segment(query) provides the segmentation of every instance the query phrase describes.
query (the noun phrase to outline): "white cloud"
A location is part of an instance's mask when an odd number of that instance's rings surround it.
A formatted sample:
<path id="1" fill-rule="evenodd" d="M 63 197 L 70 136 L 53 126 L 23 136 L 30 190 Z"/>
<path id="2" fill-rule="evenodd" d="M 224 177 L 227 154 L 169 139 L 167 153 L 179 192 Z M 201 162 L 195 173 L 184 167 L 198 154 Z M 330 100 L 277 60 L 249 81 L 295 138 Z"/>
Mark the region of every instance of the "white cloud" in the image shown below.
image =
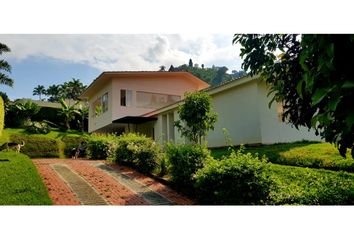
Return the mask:
<path id="1" fill-rule="evenodd" d="M 0 41 L 8 45 L 13 51 L 6 56 L 20 60 L 36 56 L 40 56 L 52 58 L 68 62 L 87 64 L 102 71 L 109 70 L 157 70 L 160 65 L 164 65 L 168 68 L 172 64 L 176 66 L 187 63 L 190 58 L 196 63 L 203 64 L 207 66 L 215 65 L 220 66 L 225 65 L 230 69 L 239 69 L 241 61 L 239 57 L 239 47 L 231 45 L 232 35 L 144 35 L 135 35 L 121 34 L 119 35 L 0 35 Z"/>

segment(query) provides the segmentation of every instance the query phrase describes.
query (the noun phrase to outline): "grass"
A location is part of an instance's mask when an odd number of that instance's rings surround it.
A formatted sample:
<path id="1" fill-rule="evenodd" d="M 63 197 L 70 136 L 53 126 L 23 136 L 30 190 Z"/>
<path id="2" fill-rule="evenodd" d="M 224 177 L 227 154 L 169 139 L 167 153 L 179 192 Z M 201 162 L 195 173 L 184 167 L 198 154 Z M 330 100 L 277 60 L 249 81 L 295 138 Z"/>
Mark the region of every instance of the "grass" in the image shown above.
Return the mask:
<path id="1" fill-rule="evenodd" d="M 320 169 L 314 169 L 299 167 L 287 166 L 269 163 L 268 175 L 274 182 L 270 195 L 269 204 L 282 205 L 286 204 L 307 205 L 354 205 L 354 174 L 344 172 L 340 171 L 338 172 Z"/>
<path id="2" fill-rule="evenodd" d="M 260 156 L 264 155 L 268 158 L 269 162 L 284 165 L 307 167 L 316 168 L 321 168 L 331 170 L 341 170 L 350 172 L 354 172 L 354 161 L 348 151 L 347 158 L 344 158 L 339 154 L 337 149 L 332 145 L 328 143 L 304 142 L 298 142 L 294 143 L 288 143 L 268 145 L 246 147 L 245 151 L 254 154 L 258 153 Z M 228 154 L 228 147 L 222 148 L 212 149 L 212 156 L 216 158 L 220 158 L 223 156 Z"/>
<path id="3" fill-rule="evenodd" d="M 49 198 L 47 190 L 33 163 L 29 158 L 29 157 L 23 154 L 18 154 L 14 152 L 0 152 L 0 168 L 0 205 L 51 205 L 52 203 L 51 199 Z"/>

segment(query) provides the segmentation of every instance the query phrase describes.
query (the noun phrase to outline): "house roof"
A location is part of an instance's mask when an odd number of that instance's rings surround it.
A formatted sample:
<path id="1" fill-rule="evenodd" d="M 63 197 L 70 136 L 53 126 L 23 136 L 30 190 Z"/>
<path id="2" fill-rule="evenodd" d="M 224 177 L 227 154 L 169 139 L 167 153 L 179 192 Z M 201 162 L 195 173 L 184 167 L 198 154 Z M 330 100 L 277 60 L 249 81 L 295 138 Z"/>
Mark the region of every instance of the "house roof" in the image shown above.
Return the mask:
<path id="1" fill-rule="evenodd" d="M 160 77 L 173 76 L 182 77 L 189 80 L 194 82 L 201 86 L 201 88 L 205 88 L 209 87 L 209 84 L 188 72 L 173 72 L 153 71 L 107 71 L 103 72 L 88 86 L 85 91 L 81 94 L 80 99 L 87 99 L 97 91 L 93 90 L 101 85 L 107 84 L 106 83 L 106 81 L 111 79 L 112 77 L 117 78 L 126 78 L 149 77 Z"/>
<path id="2" fill-rule="evenodd" d="M 208 88 L 201 90 L 206 92 L 210 94 L 208 95 L 213 95 L 232 88 L 235 87 L 239 86 L 252 81 L 259 79 L 258 75 L 254 76 L 245 76 L 227 81 L 215 86 L 212 86 Z M 164 112 L 177 108 L 180 104 L 184 102 L 183 98 L 182 100 L 179 101 L 156 110 L 144 114 L 141 116 L 154 116 L 162 112 Z"/>

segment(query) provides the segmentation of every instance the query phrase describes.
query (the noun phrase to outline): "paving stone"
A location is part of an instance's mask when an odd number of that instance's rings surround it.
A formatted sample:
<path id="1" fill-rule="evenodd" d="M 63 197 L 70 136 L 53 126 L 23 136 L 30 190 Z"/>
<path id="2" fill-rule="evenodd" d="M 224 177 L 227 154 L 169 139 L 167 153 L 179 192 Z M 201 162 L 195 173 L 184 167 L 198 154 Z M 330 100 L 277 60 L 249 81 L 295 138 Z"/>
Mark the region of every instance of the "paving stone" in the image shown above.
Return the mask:
<path id="1" fill-rule="evenodd" d="M 94 189 L 94 188 L 87 183 L 84 179 L 74 172 L 64 164 L 54 164 L 50 166 L 61 176 L 61 177 L 70 187 L 72 190 L 77 196 L 82 205 L 106 205 L 108 204 L 103 197 L 98 194 Z"/>
<path id="2" fill-rule="evenodd" d="M 174 203 L 165 197 L 156 192 L 152 190 L 148 187 L 136 181 L 131 177 L 120 172 L 103 163 L 92 163 L 92 166 L 94 166 L 103 171 L 109 174 L 116 179 L 123 185 L 130 189 L 139 195 L 143 198 L 150 203 L 154 205 L 173 205 Z"/>

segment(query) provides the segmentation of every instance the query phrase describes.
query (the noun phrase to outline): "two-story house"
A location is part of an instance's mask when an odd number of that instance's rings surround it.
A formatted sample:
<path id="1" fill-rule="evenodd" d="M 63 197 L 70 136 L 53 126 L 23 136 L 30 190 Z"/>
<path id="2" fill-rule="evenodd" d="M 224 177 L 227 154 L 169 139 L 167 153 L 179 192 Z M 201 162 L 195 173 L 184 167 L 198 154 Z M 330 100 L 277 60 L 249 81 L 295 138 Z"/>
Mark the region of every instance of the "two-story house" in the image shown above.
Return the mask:
<path id="1" fill-rule="evenodd" d="M 187 72 L 104 72 L 88 87 L 81 97 L 89 101 L 89 132 L 114 132 L 118 134 L 125 132 L 140 132 L 162 143 L 167 141 L 180 142 L 184 141 L 174 124 L 179 118 L 178 113 L 178 106 L 183 103 L 184 92 L 205 91 L 211 96 L 214 109 L 218 114 L 218 119 L 214 130 L 210 132 L 206 139 L 209 147 L 217 147 L 226 145 L 223 128 L 226 129 L 234 144 L 268 144 L 280 142 L 290 142 L 304 140 L 321 140 L 314 132 L 305 128 L 296 129 L 286 122 L 282 121 L 281 115 L 282 111 L 281 104 L 273 103 L 271 108 L 267 107 L 270 100 L 266 83 L 257 77 L 244 77 L 227 82 L 211 88 L 207 83 Z"/>
<path id="2" fill-rule="evenodd" d="M 146 134 L 147 136 L 154 137 L 154 121 L 158 118 L 142 116 L 144 114 L 179 101 L 184 98 L 184 93 L 202 90 L 209 86 L 207 83 L 187 72 L 151 72 L 143 71 L 139 72 L 117 71 L 111 72 L 104 72 L 93 81 L 81 96 L 82 99 L 88 100 L 89 104 L 89 132 L 114 132 L 118 134 L 123 132 L 136 131 Z"/>

